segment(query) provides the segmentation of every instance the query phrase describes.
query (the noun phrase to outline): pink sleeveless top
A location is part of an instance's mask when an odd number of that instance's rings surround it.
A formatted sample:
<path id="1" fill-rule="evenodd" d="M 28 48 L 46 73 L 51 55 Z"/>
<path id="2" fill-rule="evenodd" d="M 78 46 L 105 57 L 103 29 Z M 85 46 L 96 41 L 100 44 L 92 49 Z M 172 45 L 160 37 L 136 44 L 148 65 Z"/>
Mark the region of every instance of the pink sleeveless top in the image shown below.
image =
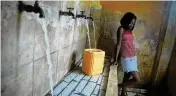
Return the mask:
<path id="1" fill-rule="evenodd" d="M 131 31 L 127 30 L 124 30 L 123 34 L 122 34 L 121 49 L 120 48 L 121 57 L 124 58 L 132 57 L 136 55 L 135 52 L 134 40 L 134 36 L 133 36 Z"/>

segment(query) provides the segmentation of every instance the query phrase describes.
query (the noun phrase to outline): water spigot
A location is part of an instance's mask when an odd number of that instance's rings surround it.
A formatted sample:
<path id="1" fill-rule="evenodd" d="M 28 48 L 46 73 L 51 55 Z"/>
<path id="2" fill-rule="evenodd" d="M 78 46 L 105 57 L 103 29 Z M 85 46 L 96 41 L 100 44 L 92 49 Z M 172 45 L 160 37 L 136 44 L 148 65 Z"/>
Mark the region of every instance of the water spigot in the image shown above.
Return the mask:
<path id="1" fill-rule="evenodd" d="M 68 15 L 73 17 L 74 20 L 74 13 L 73 13 L 70 11 L 75 9 L 74 8 L 68 7 L 67 9 L 69 10 Z"/>
<path id="2" fill-rule="evenodd" d="M 35 1 L 35 2 L 34 6 L 30 5 L 27 5 L 25 4 L 21 1 L 17 2 L 19 3 L 18 6 L 19 13 L 20 12 L 24 12 L 22 11 L 30 12 L 39 13 L 39 17 L 42 18 L 44 18 L 44 14 L 43 10 L 39 7 L 38 1 Z"/>
<path id="3" fill-rule="evenodd" d="M 70 10 L 67 12 L 65 12 L 60 10 L 59 13 L 60 15 L 58 16 L 62 15 L 67 16 L 72 16 L 73 20 L 74 18 L 74 13 L 71 12 L 71 10 L 74 10 L 74 8 L 69 7 L 66 9 Z"/>

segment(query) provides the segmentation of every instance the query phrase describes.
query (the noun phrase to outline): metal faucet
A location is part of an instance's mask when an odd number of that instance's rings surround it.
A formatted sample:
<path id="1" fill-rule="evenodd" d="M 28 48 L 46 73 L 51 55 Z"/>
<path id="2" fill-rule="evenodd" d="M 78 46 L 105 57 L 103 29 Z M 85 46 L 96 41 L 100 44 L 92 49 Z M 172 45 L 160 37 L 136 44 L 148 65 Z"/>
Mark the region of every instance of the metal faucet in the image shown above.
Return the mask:
<path id="1" fill-rule="evenodd" d="M 34 11 L 35 13 L 39 13 L 40 15 L 39 16 L 40 18 L 44 18 L 44 16 L 45 18 L 44 13 L 41 7 L 40 8 L 37 0 L 34 5 Z"/>
<path id="2" fill-rule="evenodd" d="M 81 11 L 80 10 L 81 14 L 76 15 L 76 18 L 85 18 L 86 20 L 86 15 L 84 15 L 84 12 L 86 11 Z"/>
<path id="3" fill-rule="evenodd" d="M 75 9 L 70 7 L 66 9 L 70 10 L 68 11 L 70 12 L 65 12 L 60 10 L 59 14 L 61 15 L 68 16 L 72 16 L 73 20 L 74 18 L 74 13 L 73 13 L 70 11 Z"/>
<path id="4" fill-rule="evenodd" d="M 24 12 L 22 11 L 30 12 L 39 13 L 39 17 L 42 18 L 46 17 L 44 15 L 44 13 L 41 7 L 39 7 L 38 1 L 35 1 L 35 2 L 34 6 L 30 5 L 27 5 L 25 4 L 21 1 L 19 1 L 18 8 L 19 12 Z"/>
<path id="5" fill-rule="evenodd" d="M 91 16 L 85 18 L 87 19 L 91 19 L 93 22 L 93 17 L 92 19 L 91 14 L 88 14 Z"/>

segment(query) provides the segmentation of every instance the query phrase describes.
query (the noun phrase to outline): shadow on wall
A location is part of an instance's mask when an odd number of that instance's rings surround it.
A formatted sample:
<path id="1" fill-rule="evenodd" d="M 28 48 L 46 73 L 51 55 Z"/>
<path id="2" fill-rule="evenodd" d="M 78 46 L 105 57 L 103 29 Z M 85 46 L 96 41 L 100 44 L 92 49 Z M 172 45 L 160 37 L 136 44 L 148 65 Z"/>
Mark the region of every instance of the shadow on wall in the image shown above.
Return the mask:
<path id="1" fill-rule="evenodd" d="M 117 31 L 120 25 L 120 22 L 119 22 L 123 15 L 124 14 L 112 12 L 105 9 L 102 9 L 101 11 L 100 24 L 101 22 L 100 26 L 100 30 L 99 34 L 100 33 L 97 46 L 98 48 L 104 50 L 106 52 L 106 56 L 110 56 L 113 57 L 115 52 L 114 53 L 115 46 L 117 42 Z"/>
<path id="2" fill-rule="evenodd" d="M 175 96 L 176 94 L 175 87 L 176 89 L 176 84 L 175 79 L 176 81 L 176 74 L 175 76 L 176 72 L 175 67 L 176 69 L 175 65 L 176 66 L 175 64 L 176 60 L 176 37 L 175 39 L 175 43 L 173 48 L 172 53 L 169 64 L 168 68 L 168 72 L 167 76 L 168 74 L 167 78 L 167 82 L 166 80 L 167 84 L 167 87 L 169 91 L 169 93 L 171 96 Z"/>
<path id="3" fill-rule="evenodd" d="M 103 25 L 103 27 L 102 25 L 100 29 L 101 33 L 98 41 L 98 47 L 97 45 L 98 49 L 101 49 L 105 51 L 106 52 L 106 56 L 111 56 L 112 58 L 115 54 L 115 50 L 112 49 L 115 49 L 115 46 L 117 42 L 117 36 L 116 38 L 117 34 L 117 30 L 120 25 L 117 24 L 115 27 L 117 28 L 112 28 L 113 23 L 107 23 Z M 117 21 L 116 23 L 118 23 Z"/>
<path id="4" fill-rule="evenodd" d="M 71 61 L 72 59 L 70 70 L 71 70 L 77 66 L 76 63 L 76 53 L 74 51 L 72 54 L 72 58 Z"/>

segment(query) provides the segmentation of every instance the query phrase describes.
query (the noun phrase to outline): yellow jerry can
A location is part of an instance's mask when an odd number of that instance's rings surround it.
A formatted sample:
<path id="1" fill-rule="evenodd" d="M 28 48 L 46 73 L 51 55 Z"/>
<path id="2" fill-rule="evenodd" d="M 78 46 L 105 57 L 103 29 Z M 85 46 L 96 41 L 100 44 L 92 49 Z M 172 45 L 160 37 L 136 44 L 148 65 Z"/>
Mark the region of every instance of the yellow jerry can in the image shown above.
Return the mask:
<path id="1" fill-rule="evenodd" d="M 83 58 L 82 71 L 86 74 L 90 76 L 94 75 L 98 75 L 102 73 L 103 72 L 104 62 L 105 52 L 103 50 L 97 49 L 85 49 L 84 52 Z"/>

